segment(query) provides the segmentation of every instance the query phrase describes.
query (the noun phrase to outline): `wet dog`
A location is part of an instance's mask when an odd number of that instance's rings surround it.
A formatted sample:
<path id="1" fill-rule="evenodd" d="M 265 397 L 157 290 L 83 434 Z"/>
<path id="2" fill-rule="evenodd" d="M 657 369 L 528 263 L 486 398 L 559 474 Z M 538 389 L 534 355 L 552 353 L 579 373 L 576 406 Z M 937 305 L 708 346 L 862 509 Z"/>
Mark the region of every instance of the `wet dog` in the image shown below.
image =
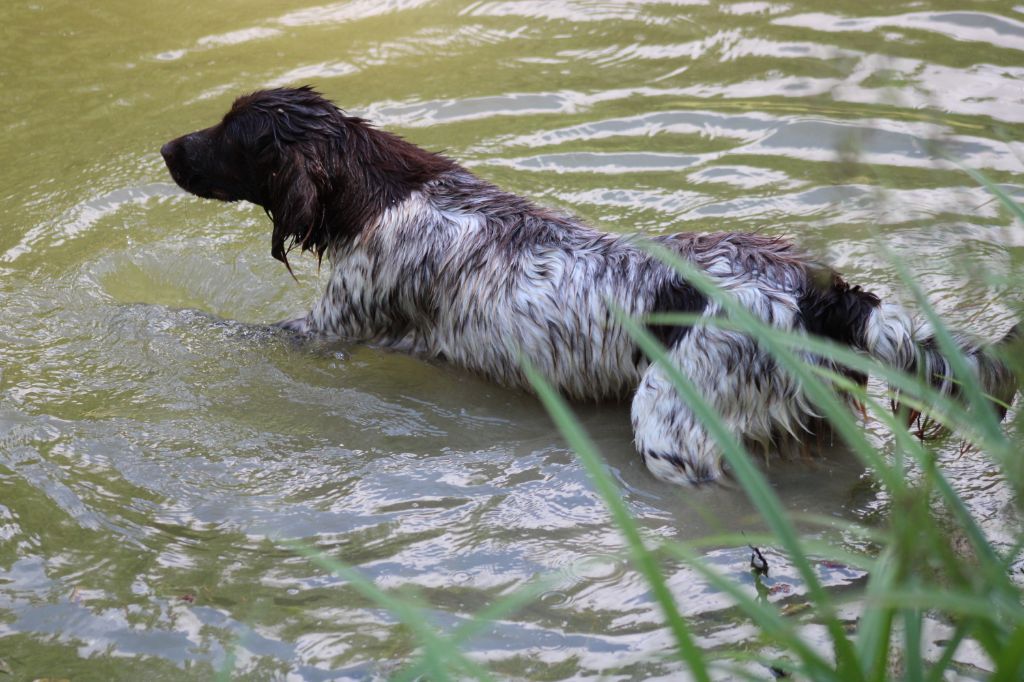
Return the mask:
<path id="1" fill-rule="evenodd" d="M 609 308 L 609 302 L 631 317 L 676 311 L 714 318 L 723 311 L 633 237 L 604 233 L 489 184 L 446 157 L 429 152 L 343 112 L 309 87 L 261 91 L 239 98 L 219 124 L 170 141 L 160 150 L 175 181 L 189 193 L 225 201 L 247 200 L 264 208 L 273 222 L 272 255 L 286 264 L 293 246 L 328 259 L 332 272 L 323 297 L 307 315 L 280 325 L 297 333 L 363 340 L 437 357 L 511 387 L 531 388 L 519 359 L 524 355 L 564 396 L 584 400 L 632 397 L 632 422 L 638 451 L 655 476 L 685 485 L 715 480 L 724 474 L 720 452 L 704 427 L 678 395 L 662 365 L 649 362 Z M 780 329 L 802 331 L 840 342 L 902 370 L 923 372 L 946 394 L 957 391 L 949 361 L 941 354 L 929 326 L 843 279 L 784 240 L 755 234 L 721 233 L 662 236 L 648 240 L 688 260 L 762 321 Z M 799 385 L 751 336 L 711 325 L 650 327 L 668 349 L 670 361 L 692 381 L 736 433 L 749 441 L 770 443 L 807 432 L 818 418 Z M 1017 388 L 1011 373 L 977 344 L 961 340 L 964 355 L 989 394 L 1009 403 Z M 865 377 L 836 367 L 861 383 Z M 807 361 L 827 365 L 827 361 L 807 355 Z"/>

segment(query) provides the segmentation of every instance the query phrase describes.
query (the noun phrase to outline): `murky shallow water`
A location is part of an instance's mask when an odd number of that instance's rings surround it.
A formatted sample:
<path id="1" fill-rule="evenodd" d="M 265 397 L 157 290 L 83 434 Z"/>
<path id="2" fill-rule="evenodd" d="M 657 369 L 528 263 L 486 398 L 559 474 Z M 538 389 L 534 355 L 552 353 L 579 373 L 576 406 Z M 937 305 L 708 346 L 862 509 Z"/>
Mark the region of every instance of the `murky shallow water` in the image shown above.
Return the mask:
<path id="1" fill-rule="evenodd" d="M 370 0 L 325 4 L 230 2 L 196 4 L 39 2 L 0 6 L 0 67 L 5 93 L 0 142 L 0 652 L 16 679 L 206 679 L 229 664 L 255 678 L 345 679 L 385 676 L 411 654 L 410 634 L 345 584 L 281 545 L 298 539 L 358 567 L 383 587 L 416 586 L 444 631 L 536 574 L 553 575 L 552 588 L 537 604 L 489 629 L 467 646 L 503 676 L 556 680 L 599 672 L 627 680 L 674 674 L 670 642 L 643 582 L 617 556 L 623 545 L 578 465 L 535 400 L 441 366 L 346 343 L 297 346 L 259 326 L 303 311 L 322 284 L 312 262 L 301 263 L 297 285 L 269 255 L 269 227 L 260 209 L 198 201 L 173 187 L 157 151 L 166 138 L 212 123 L 239 93 L 267 85 L 313 83 L 338 102 L 432 149 L 442 149 L 502 185 L 617 231 L 756 229 L 793 235 L 858 281 L 887 294 L 896 280 L 873 238 L 874 232 L 919 274 L 939 308 L 980 333 L 1007 327 L 1008 312 L 987 302 L 1001 277 L 1020 271 L 1024 233 L 981 188 L 933 154 L 932 141 L 1024 198 L 1024 7 L 991 1 L 971 12 L 947 2 L 597 2 Z M 632 450 L 626 407 L 580 407 L 580 414 L 602 448 L 634 513 L 652 534 L 680 538 L 759 527 L 741 493 L 727 489 L 683 491 L 651 479 Z M 828 448 L 818 463 L 773 462 L 770 477 L 793 510 L 857 519 L 883 512 L 886 504 L 842 449 Z M 753 635 L 721 597 L 678 566 L 670 581 L 707 648 L 743 642 Z M 1007 498 L 988 462 L 950 450 L 945 464 L 993 534 L 1002 533 Z M 708 555 L 717 566 L 749 584 L 746 548 L 723 548 Z M 776 557 L 777 598 L 800 601 L 801 584 Z M 823 567 L 828 585 L 856 588 L 859 574 Z M 968 287 L 967 271 L 979 264 L 993 291 Z"/>

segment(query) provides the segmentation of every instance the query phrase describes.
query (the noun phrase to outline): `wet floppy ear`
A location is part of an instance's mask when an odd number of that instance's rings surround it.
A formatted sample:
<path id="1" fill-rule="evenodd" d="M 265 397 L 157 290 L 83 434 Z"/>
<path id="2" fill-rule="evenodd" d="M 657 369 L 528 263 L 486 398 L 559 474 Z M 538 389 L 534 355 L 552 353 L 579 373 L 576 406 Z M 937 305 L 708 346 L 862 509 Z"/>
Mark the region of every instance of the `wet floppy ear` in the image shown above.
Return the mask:
<path id="1" fill-rule="evenodd" d="M 295 243 L 303 250 L 317 246 L 317 232 L 322 229 L 323 213 L 320 193 L 325 177 L 321 164 L 317 163 L 315 155 L 307 155 L 300 145 L 294 145 L 281 151 L 281 159 L 270 179 L 268 211 L 273 220 L 272 257 L 281 261 L 291 270 L 286 254 Z"/>

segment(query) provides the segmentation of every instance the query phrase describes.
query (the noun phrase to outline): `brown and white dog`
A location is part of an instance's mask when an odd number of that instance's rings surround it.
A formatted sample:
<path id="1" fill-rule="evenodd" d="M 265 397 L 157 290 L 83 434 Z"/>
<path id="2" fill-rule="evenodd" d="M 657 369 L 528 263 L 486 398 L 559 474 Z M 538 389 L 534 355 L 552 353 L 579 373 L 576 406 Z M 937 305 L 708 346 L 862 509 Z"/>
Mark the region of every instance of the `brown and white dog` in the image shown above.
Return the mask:
<path id="1" fill-rule="evenodd" d="M 309 87 L 261 91 L 239 98 L 218 125 L 169 141 L 161 150 L 175 182 L 194 195 L 226 201 L 247 200 L 264 208 L 273 221 L 272 255 L 286 264 L 291 246 L 328 258 L 332 272 L 324 296 L 306 316 L 279 325 L 296 333 L 362 340 L 414 351 L 477 372 L 505 386 L 531 388 L 518 359 L 524 354 L 562 394 L 579 400 L 631 397 L 636 447 L 655 476 L 687 485 L 714 480 L 724 473 L 720 453 L 705 429 L 675 391 L 662 366 L 648 362 L 608 308 L 609 301 L 630 316 L 676 311 L 715 317 L 721 309 L 631 237 L 604 233 L 491 185 L 454 162 L 345 114 Z M 946 393 L 956 392 L 949 361 L 941 355 L 928 325 L 857 287 L 850 287 L 830 269 L 805 256 L 784 239 L 740 233 L 659 236 L 650 240 L 690 261 L 761 320 L 781 329 L 803 331 L 841 342 L 899 369 L 921 371 Z M 751 336 L 710 326 L 653 326 L 673 363 L 689 377 L 737 434 L 765 444 L 806 431 L 818 418 L 799 386 Z M 961 341 L 965 357 L 989 394 L 1009 403 L 1017 385 L 1009 371 L 974 342 Z"/>

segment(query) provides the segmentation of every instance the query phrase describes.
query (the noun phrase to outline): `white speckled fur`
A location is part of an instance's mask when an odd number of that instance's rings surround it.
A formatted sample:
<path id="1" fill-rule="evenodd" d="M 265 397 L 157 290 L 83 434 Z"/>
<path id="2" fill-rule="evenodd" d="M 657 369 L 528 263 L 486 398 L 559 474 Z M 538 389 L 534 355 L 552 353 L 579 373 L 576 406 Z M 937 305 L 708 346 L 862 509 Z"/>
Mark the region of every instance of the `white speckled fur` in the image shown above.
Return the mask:
<path id="1" fill-rule="evenodd" d="M 718 449 L 673 388 L 662 367 L 648 366 L 623 328 L 609 315 L 606 300 L 635 317 L 656 311 L 659 291 L 686 287 L 672 270 L 636 246 L 635 238 L 601 233 L 569 218 L 540 209 L 459 169 L 429 183 L 398 205 L 391 206 L 353 238 L 329 251 L 332 273 L 323 298 L 300 324 L 290 326 L 312 333 L 370 341 L 441 358 L 508 386 L 530 389 L 518 359 L 521 352 L 565 395 L 582 401 L 625 397 L 633 393 L 632 418 L 637 448 L 653 474 L 674 483 L 714 481 L 724 473 Z M 678 336 L 669 350 L 673 362 L 698 386 L 738 435 L 767 445 L 784 436 L 800 437 L 817 417 L 798 384 L 746 335 L 711 327 L 695 327 Z M 826 269 L 808 260 L 785 241 L 744 234 L 659 236 L 655 241 L 691 260 L 760 319 L 782 329 L 804 329 L 801 299 L 812 287 L 812 275 Z M 862 329 L 851 332 L 859 347 L 903 369 L 923 360 L 932 369 L 938 355 L 920 350 L 930 331 L 896 306 L 876 304 Z M 711 317 L 720 312 L 697 295 L 701 306 L 695 311 Z"/>

